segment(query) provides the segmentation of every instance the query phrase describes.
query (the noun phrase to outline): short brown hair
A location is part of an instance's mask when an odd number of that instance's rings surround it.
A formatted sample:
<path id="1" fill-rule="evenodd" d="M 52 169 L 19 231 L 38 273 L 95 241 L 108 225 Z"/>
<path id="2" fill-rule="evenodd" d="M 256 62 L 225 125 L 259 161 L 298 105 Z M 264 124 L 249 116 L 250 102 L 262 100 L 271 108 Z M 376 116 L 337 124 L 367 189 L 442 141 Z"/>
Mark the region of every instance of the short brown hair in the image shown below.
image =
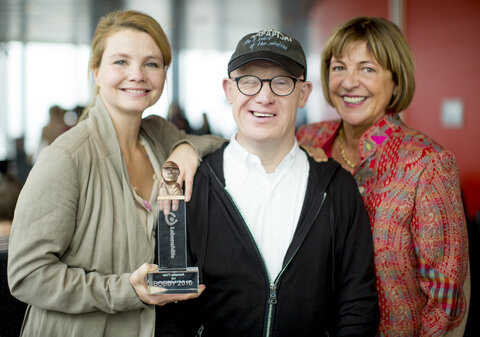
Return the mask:
<path id="1" fill-rule="evenodd" d="M 326 101 L 333 106 L 332 98 L 330 97 L 329 86 L 330 65 L 332 57 L 340 58 L 348 45 L 354 42 L 365 41 L 368 49 L 380 65 L 392 73 L 392 77 L 396 87 L 396 91 L 389 104 L 386 108 L 387 112 L 397 113 L 406 109 L 413 98 L 415 89 L 414 66 L 413 58 L 409 47 L 403 34 L 395 24 L 383 18 L 367 17 L 357 17 L 347 21 L 336 28 L 332 33 L 327 41 L 322 53 L 322 61 L 321 65 L 322 75 L 322 86 Z"/>

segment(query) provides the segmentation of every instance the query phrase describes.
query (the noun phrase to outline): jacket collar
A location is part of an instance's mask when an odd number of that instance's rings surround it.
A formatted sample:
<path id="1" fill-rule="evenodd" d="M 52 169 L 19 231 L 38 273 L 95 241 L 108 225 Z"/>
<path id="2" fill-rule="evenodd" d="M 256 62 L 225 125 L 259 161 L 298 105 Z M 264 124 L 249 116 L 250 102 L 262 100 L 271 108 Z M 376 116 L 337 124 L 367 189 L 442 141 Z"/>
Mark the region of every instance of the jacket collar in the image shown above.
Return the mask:
<path id="1" fill-rule="evenodd" d="M 402 122 L 398 113 L 393 114 L 387 114 L 375 123 L 368 129 L 365 132 L 361 137 L 359 143 L 360 154 L 362 163 L 367 158 L 373 155 L 376 151 L 378 147 L 382 144 L 401 126 Z M 331 145 L 335 139 L 342 124 L 342 120 L 337 120 L 337 121 L 330 123 L 328 127 L 323 130 L 326 133 L 322 142 L 324 149 L 329 144 Z"/>
<path id="2" fill-rule="evenodd" d="M 117 139 L 115 129 L 111 118 L 106 109 L 100 96 L 97 96 L 95 100 L 95 104 L 89 111 L 89 118 L 91 125 L 94 129 L 94 133 L 93 134 L 100 138 L 99 144 L 101 144 L 105 147 L 104 149 L 107 154 L 111 154 L 116 153 L 121 154 L 120 146 Z"/>
<path id="3" fill-rule="evenodd" d="M 105 152 L 108 154 L 121 154 L 120 146 L 116 134 L 113 122 L 100 96 L 97 96 L 94 105 L 89 111 L 89 119 L 92 127 L 94 128 L 94 134 L 101 139 L 99 143 L 103 144 Z M 153 140 L 158 133 L 158 129 L 154 123 L 146 123 L 143 118 L 140 127 L 139 133 L 148 140 L 154 151 L 154 152 L 158 152 L 156 144 Z"/>
<path id="4" fill-rule="evenodd" d="M 116 134 L 113 122 L 100 96 L 97 96 L 95 100 L 95 104 L 89 111 L 89 116 L 87 121 L 92 131 L 92 137 L 96 137 L 96 144 L 101 147 L 105 154 L 105 158 L 113 164 L 113 168 L 117 177 L 121 181 L 124 187 L 125 198 L 129 198 L 133 201 L 129 205 L 133 211 L 134 209 L 133 198 L 130 197 L 132 192 L 132 187 L 130 183 L 127 167 L 122 155 L 121 149 Z"/>
<path id="5" fill-rule="evenodd" d="M 326 162 L 317 163 L 310 157 L 308 157 L 310 167 L 306 193 L 304 202 L 295 234 L 285 256 L 284 265 L 295 253 L 304 241 L 316 220 L 325 200 L 327 189 L 340 167 L 340 164 L 331 159 Z M 220 149 L 208 156 L 200 166 L 199 171 L 217 181 L 218 183 L 213 183 L 213 188 L 220 193 L 225 192 L 225 181 L 223 169 L 223 153 L 228 143 L 226 141 Z M 234 213 L 233 204 L 225 203 L 226 207 L 230 209 Z"/>
<path id="6" fill-rule="evenodd" d="M 309 170 L 309 178 L 307 190 L 311 189 L 313 194 L 315 194 L 320 190 L 325 190 L 333 177 L 340 166 L 337 162 L 330 160 L 328 162 L 318 163 L 313 160 L 309 155 L 308 157 L 310 169 Z M 206 170 L 213 174 L 215 179 L 218 180 L 221 186 L 225 187 L 225 179 L 223 169 L 223 157 L 224 151 L 229 142 L 225 142 L 222 147 L 205 158 L 204 163 L 201 165 L 200 170 Z M 208 168 L 203 167 L 201 166 L 207 166 Z"/>
<path id="7" fill-rule="evenodd" d="M 374 154 L 378 146 L 384 143 L 395 131 L 402 124 L 399 114 L 395 113 L 396 114 L 387 114 L 374 124 L 364 133 L 360 139 L 359 146 L 362 161 L 367 158 Z"/>

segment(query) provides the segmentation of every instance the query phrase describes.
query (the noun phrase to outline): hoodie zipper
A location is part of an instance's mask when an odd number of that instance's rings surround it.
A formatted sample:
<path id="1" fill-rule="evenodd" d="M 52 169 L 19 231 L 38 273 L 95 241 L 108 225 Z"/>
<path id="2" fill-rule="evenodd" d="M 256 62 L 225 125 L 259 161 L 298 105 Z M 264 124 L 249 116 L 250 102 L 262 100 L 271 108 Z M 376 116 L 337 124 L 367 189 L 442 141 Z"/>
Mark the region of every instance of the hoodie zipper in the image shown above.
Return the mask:
<path id="1" fill-rule="evenodd" d="M 266 327 L 264 337 L 270 337 L 273 324 L 273 310 L 278 301 L 277 298 L 277 286 L 280 279 L 282 275 L 288 266 L 296 255 L 301 246 L 300 244 L 295 251 L 280 272 L 274 282 L 270 285 L 270 289 L 267 314 Z M 322 208 L 327 195 L 328 193 L 324 192 L 322 201 L 316 213 L 315 218 L 317 218 L 319 213 Z"/>
<path id="2" fill-rule="evenodd" d="M 256 249 L 257 254 L 261 260 L 264 273 L 267 279 L 269 286 L 269 296 L 267 302 L 267 317 L 264 329 L 265 332 L 264 335 L 266 337 L 270 336 L 273 317 L 273 310 L 274 306 L 277 302 L 276 289 L 279 278 L 278 276 L 274 282 L 275 283 L 271 283 L 271 278 L 265 263 L 263 256 L 260 251 L 258 244 L 250 230 L 240 209 L 226 188 L 221 185 L 229 199 L 235 207 L 240 216 L 243 225 L 247 231 Z"/>
<path id="3" fill-rule="evenodd" d="M 270 283 L 270 276 L 266 267 L 265 261 L 259 249 L 258 245 L 249 228 L 241 211 L 236 203 L 226 188 L 221 182 L 210 165 L 208 165 L 209 168 L 216 181 L 219 185 L 225 192 L 227 196 L 234 206 L 239 214 L 243 224 L 247 231 L 256 249 L 257 253 L 261 260 L 263 269 L 268 281 L 269 285 L 269 295 L 267 303 L 267 316 L 264 328 L 264 337 L 270 337 L 272 332 L 273 322 L 273 314 L 274 306 L 278 303 L 277 294 L 277 289 L 278 283 L 282 275 L 297 253 L 301 245 L 299 245 L 295 251 L 280 272 L 276 278 L 273 283 Z M 316 213 L 315 218 L 317 218 L 319 213 L 322 208 L 327 195 L 324 191 L 321 204 Z"/>

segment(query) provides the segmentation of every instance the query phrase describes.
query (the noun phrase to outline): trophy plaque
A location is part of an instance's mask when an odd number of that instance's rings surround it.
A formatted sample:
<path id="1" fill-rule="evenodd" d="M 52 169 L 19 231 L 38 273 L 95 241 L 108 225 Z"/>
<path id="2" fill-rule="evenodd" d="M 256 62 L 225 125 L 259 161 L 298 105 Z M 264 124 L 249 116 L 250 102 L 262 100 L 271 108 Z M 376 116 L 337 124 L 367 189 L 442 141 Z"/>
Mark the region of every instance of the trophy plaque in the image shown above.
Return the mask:
<path id="1" fill-rule="evenodd" d="M 176 182 L 179 172 L 178 166 L 174 162 L 168 161 L 162 167 L 162 173 L 163 181 L 160 187 L 159 194 L 159 213 L 157 227 L 158 271 L 147 274 L 147 290 L 149 294 L 166 294 L 189 293 L 197 293 L 199 284 L 199 274 L 198 267 L 187 267 L 187 243 L 186 222 L 185 203 L 183 193 L 180 187 Z"/>

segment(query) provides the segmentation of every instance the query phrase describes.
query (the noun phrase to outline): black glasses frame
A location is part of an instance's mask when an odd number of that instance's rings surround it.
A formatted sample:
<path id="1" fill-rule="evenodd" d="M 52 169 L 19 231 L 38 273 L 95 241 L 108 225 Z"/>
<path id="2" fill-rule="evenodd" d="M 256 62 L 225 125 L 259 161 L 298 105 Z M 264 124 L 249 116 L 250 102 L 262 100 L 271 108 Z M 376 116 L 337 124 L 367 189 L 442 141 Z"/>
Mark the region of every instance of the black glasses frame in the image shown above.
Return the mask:
<path id="1" fill-rule="evenodd" d="M 284 75 L 275 76 L 275 77 L 268 79 L 262 79 L 257 76 L 253 75 L 244 75 L 242 76 L 230 78 L 232 79 L 236 82 L 238 90 L 243 94 L 247 96 L 253 96 L 257 94 L 262 90 L 264 81 L 269 83 L 270 90 L 276 95 L 282 97 L 290 95 L 295 89 L 296 83 L 297 81 L 304 82 L 305 82 L 305 80 L 296 78 L 296 77 Z M 283 77 L 290 78 L 293 82 L 293 87 L 291 91 L 289 93 L 281 95 L 275 92 L 272 87 L 272 81 L 277 78 L 280 78 L 278 77 Z M 246 78 L 244 77 L 252 77 L 256 78 L 260 81 L 260 85 L 259 90 L 252 94 L 247 94 L 242 91 L 239 86 L 239 82 L 242 78 Z"/>

